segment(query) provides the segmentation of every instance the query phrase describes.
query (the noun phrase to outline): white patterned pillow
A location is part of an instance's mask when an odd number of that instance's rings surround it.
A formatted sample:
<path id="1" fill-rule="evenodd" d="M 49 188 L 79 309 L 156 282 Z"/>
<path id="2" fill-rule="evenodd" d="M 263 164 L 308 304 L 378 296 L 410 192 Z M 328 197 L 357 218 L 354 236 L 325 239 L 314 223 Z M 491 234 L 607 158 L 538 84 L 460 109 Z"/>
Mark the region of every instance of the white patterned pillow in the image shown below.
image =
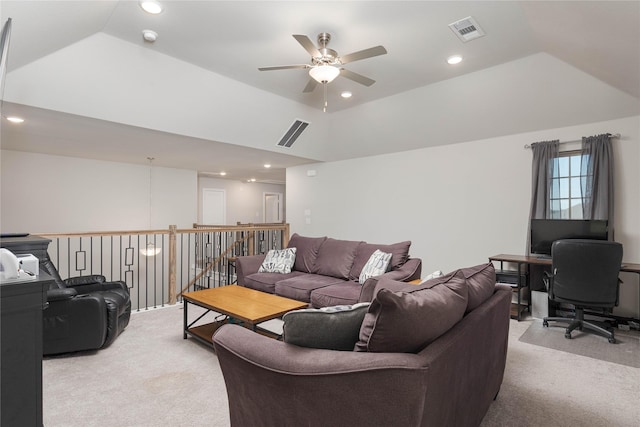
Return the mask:
<path id="1" fill-rule="evenodd" d="M 424 278 L 421 280 L 420 284 L 424 283 L 429 280 L 434 278 L 438 278 L 443 276 L 443 275 L 442 271 L 438 270 L 437 270 L 432 273 L 428 275 Z"/>
<path id="2" fill-rule="evenodd" d="M 366 264 L 364 266 L 359 276 L 359 283 L 363 285 L 368 278 L 378 276 L 384 274 L 387 270 L 390 263 L 392 257 L 392 253 L 385 253 L 377 249 L 370 257 Z"/>
<path id="3" fill-rule="evenodd" d="M 269 250 L 265 258 L 258 271 L 259 272 L 269 272 L 285 274 L 290 273 L 295 262 L 296 252 L 296 247 L 279 250 Z"/>

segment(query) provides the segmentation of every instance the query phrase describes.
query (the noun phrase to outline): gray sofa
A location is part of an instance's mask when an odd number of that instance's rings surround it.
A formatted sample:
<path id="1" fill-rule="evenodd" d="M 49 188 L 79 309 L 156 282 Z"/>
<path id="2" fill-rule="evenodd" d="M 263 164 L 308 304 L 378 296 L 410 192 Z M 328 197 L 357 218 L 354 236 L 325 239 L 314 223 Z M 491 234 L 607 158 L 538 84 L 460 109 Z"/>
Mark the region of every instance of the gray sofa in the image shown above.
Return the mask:
<path id="1" fill-rule="evenodd" d="M 418 286 L 385 279 L 377 280 L 372 301 L 361 325 L 354 352 L 303 347 L 285 342 L 268 338 L 237 325 L 224 325 L 214 334 L 213 341 L 226 384 L 232 426 L 359 426 L 382 425 L 405 426 L 478 426 L 498 393 L 503 379 L 507 350 L 511 296 L 510 286 L 495 284 L 495 271 L 490 263 L 460 270 Z"/>
<path id="2" fill-rule="evenodd" d="M 362 296 L 367 294 L 370 302 L 372 289 L 376 282 L 371 278 L 362 285 L 358 280 L 362 269 L 376 249 L 392 254 L 389 271 L 378 277 L 402 281 L 409 281 L 419 278 L 421 273 L 421 259 L 409 257 L 410 240 L 389 245 L 367 243 L 362 241 L 351 241 L 320 237 L 314 238 L 293 234 L 288 243 L 287 248 L 296 247 L 295 261 L 291 273 L 258 272 L 266 255 L 243 256 L 236 259 L 237 283 L 242 286 L 309 303 L 314 308 L 357 303 L 364 300 Z"/>

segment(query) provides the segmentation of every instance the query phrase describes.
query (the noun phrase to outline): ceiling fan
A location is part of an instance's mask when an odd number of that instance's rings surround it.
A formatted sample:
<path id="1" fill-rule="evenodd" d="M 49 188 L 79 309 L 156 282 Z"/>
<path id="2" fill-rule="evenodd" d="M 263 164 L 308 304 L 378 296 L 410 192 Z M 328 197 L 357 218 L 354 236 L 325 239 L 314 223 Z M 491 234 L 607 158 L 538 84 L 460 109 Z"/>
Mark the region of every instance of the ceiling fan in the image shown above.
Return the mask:
<path id="1" fill-rule="evenodd" d="M 340 75 L 363 85 L 370 86 L 374 84 L 375 80 L 346 69 L 341 66 L 345 64 L 385 54 L 387 53 L 386 49 L 382 46 L 377 46 L 348 54 L 340 57 L 336 51 L 327 47 L 332 35 L 328 33 L 321 33 L 317 35 L 318 44 L 317 48 L 306 35 L 298 35 L 294 34 L 293 36 L 311 56 L 311 64 L 303 64 L 267 67 L 260 67 L 259 71 L 268 71 L 290 69 L 308 69 L 310 77 L 309 81 L 302 92 L 312 92 L 319 83 L 324 85 L 325 97 L 324 111 L 326 111 L 327 104 L 326 97 L 326 85 L 331 82 Z"/>

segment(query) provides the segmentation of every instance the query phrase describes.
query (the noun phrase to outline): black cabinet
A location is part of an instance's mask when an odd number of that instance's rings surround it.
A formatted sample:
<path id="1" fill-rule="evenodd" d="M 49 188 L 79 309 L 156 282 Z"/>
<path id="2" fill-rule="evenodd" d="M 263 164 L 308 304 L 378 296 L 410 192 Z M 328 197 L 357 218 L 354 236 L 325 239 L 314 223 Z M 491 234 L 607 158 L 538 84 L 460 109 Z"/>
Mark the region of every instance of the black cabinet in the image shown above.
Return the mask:
<path id="1" fill-rule="evenodd" d="M 53 280 L 48 274 L 42 272 L 33 278 L 27 276 L 13 280 L 7 280 L 0 282 L 0 427 L 26 427 L 43 425 L 42 384 L 43 326 L 43 312 L 46 302 L 46 293 Z M 18 237 L 4 237 L 0 239 L 1 246 L 17 254 L 31 253 L 35 255 L 40 251 L 46 251 L 50 240 L 36 236 Z"/>
<path id="2" fill-rule="evenodd" d="M 43 320 L 42 311 L 46 302 L 46 291 L 53 279 L 42 272 L 36 279 L 8 281 L 0 283 L 1 336 L 0 370 L 1 378 L 0 426 L 43 426 L 42 404 L 42 356 L 43 352 L 42 325 Z"/>

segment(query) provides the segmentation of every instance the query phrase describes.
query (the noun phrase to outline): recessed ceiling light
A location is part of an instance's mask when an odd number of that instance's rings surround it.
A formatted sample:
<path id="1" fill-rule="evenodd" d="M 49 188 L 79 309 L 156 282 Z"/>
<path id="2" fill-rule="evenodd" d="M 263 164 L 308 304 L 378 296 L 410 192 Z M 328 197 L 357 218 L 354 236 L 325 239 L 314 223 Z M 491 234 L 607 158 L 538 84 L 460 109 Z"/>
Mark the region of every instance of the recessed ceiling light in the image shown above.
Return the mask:
<path id="1" fill-rule="evenodd" d="M 14 116 L 8 116 L 6 119 L 11 122 L 14 123 L 23 123 L 24 121 L 24 119 L 20 117 Z"/>
<path id="2" fill-rule="evenodd" d="M 447 58 L 447 63 L 451 65 L 454 65 L 459 63 L 462 61 L 462 57 L 459 55 L 454 55 Z"/>
<path id="3" fill-rule="evenodd" d="M 163 9 L 159 2 L 158 2 L 154 0 L 141 0 L 139 3 L 141 8 L 146 12 L 152 14 L 157 14 L 161 13 Z"/>
<path id="4" fill-rule="evenodd" d="M 251 182 L 256 182 L 256 179 L 255 178 L 251 178 L 250 181 Z"/>
<path id="5" fill-rule="evenodd" d="M 349 98 L 352 97 L 352 93 L 349 91 L 345 91 L 341 93 L 341 97 L 345 98 Z"/>
<path id="6" fill-rule="evenodd" d="M 219 175 L 224 176 L 226 176 L 227 173 L 223 171 L 219 173 Z"/>
<path id="7" fill-rule="evenodd" d="M 271 164 L 264 164 L 264 168 L 270 168 L 271 166 Z"/>

